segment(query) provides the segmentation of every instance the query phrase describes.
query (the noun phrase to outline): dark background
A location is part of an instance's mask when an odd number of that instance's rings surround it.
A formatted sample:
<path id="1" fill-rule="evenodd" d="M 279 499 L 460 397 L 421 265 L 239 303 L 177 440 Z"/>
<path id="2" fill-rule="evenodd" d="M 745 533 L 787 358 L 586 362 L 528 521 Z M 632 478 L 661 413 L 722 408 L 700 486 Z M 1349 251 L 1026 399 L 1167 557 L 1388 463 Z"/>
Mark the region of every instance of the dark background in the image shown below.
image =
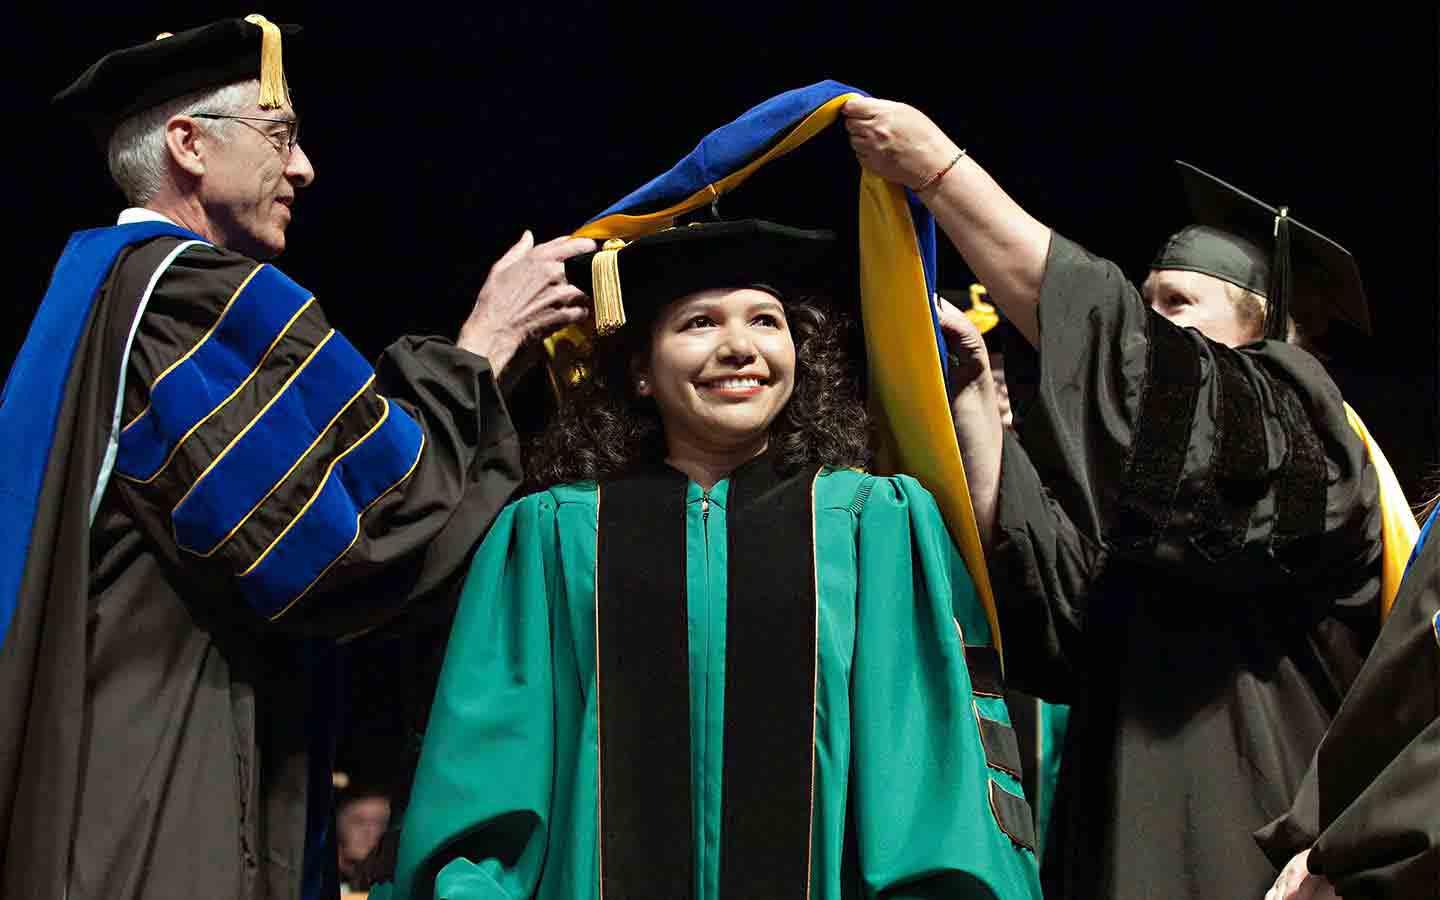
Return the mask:
<path id="1" fill-rule="evenodd" d="M 1440 16 L 1434 4 L 1251 4 L 1228 9 L 1206 1 L 1049 8 L 1015 2 L 952 8 L 876 0 L 868 6 L 541 4 L 448 7 L 254 2 L 242 7 L 143 2 L 92 9 L 71 4 L 23 4 L 9 18 L 8 135 L 19 160 L 12 172 L 10 321 L 0 353 L 8 368 L 69 230 L 109 223 L 123 203 L 84 133 L 48 115 L 47 99 L 105 51 L 221 17 L 255 12 L 307 26 L 303 45 L 286 47 L 286 63 L 304 122 L 302 143 L 319 172 L 316 184 L 300 196 L 282 267 L 317 294 L 335 325 L 370 355 L 403 332 L 455 333 L 492 261 L 528 226 L 542 239 L 567 232 L 681 157 L 708 131 L 782 90 L 830 77 L 925 109 L 1034 214 L 1139 277 L 1162 238 L 1186 221 L 1172 158 L 1184 158 L 1291 212 L 1355 253 L 1369 294 L 1376 338 L 1352 343 L 1332 368 L 1346 396 L 1368 422 L 1415 501 L 1422 477 L 1440 458 L 1437 226 Z M 829 216 L 853 216 L 854 163 L 837 136 L 795 165 L 761 177 L 768 216 L 798 225 L 823 225 Z M 941 287 L 964 287 L 971 277 L 947 246 L 941 256 Z M 541 404 L 546 394 L 532 384 L 517 399 Z"/>
<path id="2" fill-rule="evenodd" d="M 1347 396 L 1371 426 L 1411 493 L 1437 457 L 1437 251 L 1440 16 L 1434 3 L 1353 5 L 1168 3 L 1104 11 L 1083 3 L 1063 12 L 1018 2 L 954 9 L 877 0 L 867 8 L 775 3 L 690 7 L 585 3 L 462 7 L 254 2 L 250 7 L 138 2 L 122 8 L 27 4 L 14 11 L 8 40 L 19 69 L 7 80 L 16 193 L 10 313 L 0 360 L 13 356 L 69 230 L 109 222 L 123 203 L 84 134 L 49 116 L 46 99 L 106 50 L 221 17 L 257 11 L 308 29 L 286 56 L 318 181 L 300 197 L 283 267 L 317 293 L 334 323 L 371 354 L 405 331 L 454 333 L 492 261 L 528 226 L 542 239 L 569 231 L 679 158 L 707 131 L 783 90 L 829 77 L 924 108 L 1037 216 L 1139 277 L 1159 241 L 1186 218 L 1171 158 L 1184 158 L 1279 206 L 1355 253 L 1369 294 L 1377 338 L 1352 345 L 1334 368 Z M 768 216 L 803 225 L 850 213 L 853 198 L 842 167 L 855 165 L 835 140 L 766 185 Z M 941 260 L 942 287 L 968 285 L 969 274 L 947 246 Z"/>

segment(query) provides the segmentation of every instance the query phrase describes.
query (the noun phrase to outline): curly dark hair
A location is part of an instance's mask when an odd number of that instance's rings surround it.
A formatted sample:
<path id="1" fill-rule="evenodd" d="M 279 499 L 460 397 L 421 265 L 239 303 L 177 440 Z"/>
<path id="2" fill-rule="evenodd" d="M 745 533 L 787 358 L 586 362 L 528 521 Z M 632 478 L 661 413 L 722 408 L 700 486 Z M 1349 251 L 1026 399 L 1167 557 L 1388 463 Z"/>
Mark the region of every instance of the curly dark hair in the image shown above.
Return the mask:
<path id="1" fill-rule="evenodd" d="M 651 340 L 650 329 L 631 327 L 597 339 L 579 361 L 585 375 L 565 393 L 558 413 L 526 453 L 527 485 L 533 491 L 568 482 L 605 479 L 665 458 L 666 448 L 660 414 L 653 400 L 635 394 L 630 362 L 638 355 L 648 356 Z M 869 460 L 869 422 L 846 352 L 848 321 L 821 298 L 809 297 L 793 302 L 782 301 L 797 352 L 793 394 L 771 427 L 770 444 L 782 473 L 789 474 L 807 465 L 864 466 Z"/>

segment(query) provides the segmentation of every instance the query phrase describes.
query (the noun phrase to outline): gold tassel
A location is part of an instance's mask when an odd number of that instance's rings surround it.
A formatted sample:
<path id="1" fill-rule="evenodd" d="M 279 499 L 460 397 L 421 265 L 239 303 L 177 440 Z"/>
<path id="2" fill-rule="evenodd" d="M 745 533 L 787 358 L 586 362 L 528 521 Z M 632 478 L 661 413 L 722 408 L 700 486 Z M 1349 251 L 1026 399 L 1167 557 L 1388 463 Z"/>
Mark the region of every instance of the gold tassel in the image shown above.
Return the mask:
<path id="1" fill-rule="evenodd" d="M 609 334 L 624 325 L 626 321 L 618 269 L 618 252 L 627 244 L 621 239 L 606 240 L 600 251 L 596 252 L 592 259 L 592 298 L 597 332 L 602 335 Z"/>
<path id="2" fill-rule="evenodd" d="M 972 284 L 970 288 L 971 307 L 963 312 L 976 326 L 983 335 L 999 323 L 999 315 L 994 306 L 984 299 L 988 295 L 988 291 L 981 284 Z"/>
<path id="3" fill-rule="evenodd" d="M 259 14 L 253 14 L 245 17 L 245 21 L 262 28 L 262 39 L 260 69 L 260 87 L 259 106 L 263 109 L 275 109 L 290 105 L 290 97 L 282 61 L 282 34 L 278 26 Z"/>

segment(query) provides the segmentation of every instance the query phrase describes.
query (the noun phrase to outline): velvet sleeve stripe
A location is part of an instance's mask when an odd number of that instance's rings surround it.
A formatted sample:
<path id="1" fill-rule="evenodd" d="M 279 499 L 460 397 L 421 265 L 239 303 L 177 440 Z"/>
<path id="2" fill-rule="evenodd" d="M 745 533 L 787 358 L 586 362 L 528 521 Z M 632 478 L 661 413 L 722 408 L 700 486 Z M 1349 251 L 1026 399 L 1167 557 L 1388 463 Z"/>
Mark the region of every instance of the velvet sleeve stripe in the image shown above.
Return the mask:
<path id="1" fill-rule="evenodd" d="M 989 799 L 992 814 L 1000 828 L 1014 843 L 1033 852 L 1036 845 L 1036 835 L 1032 815 L 1027 801 L 997 784 L 993 779 L 988 783 Z"/>
<path id="2" fill-rule="evenodd" d="M 160 279 L 171 263 L 179 256 L 194 247 L 211 247 L 202 241 L 182 241 L 176 246 L 152 275 L 147 283 L 127 333 L 124 352 L 117 376 L 117 387 L 114 406 L 105 451 L 92 496 L 89 521 L 93 524 L 105 495 L 105 490 L 115 470 L 120 448 L 121 420 L 125 403 L 126 387 L 130 366 L 130 355 L 146 309 Z"/>
<path id="3" fill-rule="evenodd" d="M 326 439 L 340 437 L 336 426 L 343 416 L 363 421 L 372 415 L 360 401 L 373 384 L 375 376 L 371 375 L 335 413 L 307 448 L 297 456 L 289 468 L 225 535 L 208 550 L 197 554 L 203 557 L 209 557 L 226 545 L 275 496 L 307 462 L 313 463 L 317 453 L 323 458 L 327 451 L 320 446 Z M 374 397 L 382 403 L 386 402 L 384 398 Z M 278 459 L 275 463 L 271 468 L 278 468 Z M 381 419 L 376 419 L 374 424 L 378 425 Z M 280 505 L 285 506 L 282 498 Z"/>
<path id="4" fill-rule="evenodd" d="M 252 607 L 270 619 L 278 619 L 292 608 L 327 571 L 353 547 L 359 536 L 362 515 L 407 479 L 418 465 L 424 446 L 424 435 L 418 423 L 402 408 L 381 398 L 383 409 L 380 420 L 333 461 L 319 487 L 286 528 L 241 577 L 240 584 Z"/>
<path id="5" fill-rule="evenodd" d="M 233 295 L 217 321 L 193 348 L 158 376 L 150 387 L 148 404 L 122 431 L 116 469 L 122 477 L 143 483 L 151 482 L 164 470 L 180 446 L 196 429 L 227 405 L 258 373 L 277 345 L 313 302 L 313 296 L 274 267 L 262 265 L 251 273 Z"/>
<path id="6" fill-rule="evenodd" d="M 226 323 L 230 312 L 256 274 L 265 268 L 264 264 L 257 264 L 240 283 L 222 308 L 215 320 L 200 339 L 188 350 L 167 366 L 151 380 L 146 391 L 152 394 L 157 387 L 178 368 L 180 368 L 192 358 L 195 353 L 209 344 L 211 338 L 222 325 Z M 130 421 L 125 424 L 122 430 L 127 430 L 144 420 L 151 410 L 152 404 L 148 402 Z M 156 282 L 167 272 L 175 257 L 169 257 L 151 279 L 152 292 Z M 225 332 L 234 333 L 236 319 L 229 319 L 230 327 Z"/>
<path id="7" fill-rule="evenodd" d="M 973 693 L 978 696 L 995 697 L 1003 697 L 1004 691 L 999 652 L 993 647 L 986 645 L 966 645 L 964 649 L 967 666 L 970 676 Z"/>
<path id="8" fill-rule="evenodd" d="M 1272 546 L 1279 550 L 1303 539 L 1323 533 L 1326 527 L 1327 467 L 1326 451 L 1313 425 L 1299 393 L 1291 384 L 1277 380 L 1272 384 L 1289 445 L 1286 463 L 1281 470 L 1276 486 L 1276 522 L 1272 537 Z"/>
<path id="9" fill-rule="evenodd" d="M 175 506 L 172 515 L 177 545 L 195 554 L 207 554 L 248 517 L 304 455 L 340 412 L 354 402 L 373 376 L 373 370 L 345 338 L 332 330 L 262 409 L 216 457 Z"/>
<path id="10" fill-rule="evenodd" d="M 1012 776 L 1017 779 L 1022 777 L 1021 758 L 1017 736 L 1012 725 L 985 717 L 977 708 L 975 714 L 987 765 Z"/>
<path id="11" fill-rule="evenodd" d="M 1146 311 L 1149 352 L 1134 441 L 1120 491 L 1113 524 L 1107 537 L 1117 546 L 1132 552 L 1149 553 L 1170 523 L 1177 488 L 1183 472 L 1201 387 L 1202 371 L 1198 352 L 1185 332 L 1152 311 Z"/>
<path id="12" fill-rule="evenodd" d="M 1024 774 L 1017 734 L 1008 719 L 1008 710 L 1003 695 L 1003 680 L 1000 670 L 1000 653 L 994 646 L 967 644 L 965 632 L 958 619 L 952 619 L 965 657 L 972 695 L 971 710 L 989 772 L 986 780 L 990 813 L 997 827 L 1016 845 L 1032 852 L 1036 850 L 1036 834 L 1033 815 L 1029 803 L 1023 795 L 1018 796 L 996 780 L 1012 780 L 1017 789 Z"/>

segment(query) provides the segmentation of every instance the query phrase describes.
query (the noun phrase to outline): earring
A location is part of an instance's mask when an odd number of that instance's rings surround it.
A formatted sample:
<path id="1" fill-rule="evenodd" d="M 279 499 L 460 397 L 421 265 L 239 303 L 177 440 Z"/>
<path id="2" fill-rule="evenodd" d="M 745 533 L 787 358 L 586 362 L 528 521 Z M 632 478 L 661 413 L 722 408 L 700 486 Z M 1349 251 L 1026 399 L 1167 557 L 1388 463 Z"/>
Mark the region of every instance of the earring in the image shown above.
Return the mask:
<path id="1" fill-rule="evenodd" d="M 636 390 L 637 388 L 637 393 L 643 394 L 647 391 L 648 383 L 646 379 L 642 378 L 637 380 Z"/>

